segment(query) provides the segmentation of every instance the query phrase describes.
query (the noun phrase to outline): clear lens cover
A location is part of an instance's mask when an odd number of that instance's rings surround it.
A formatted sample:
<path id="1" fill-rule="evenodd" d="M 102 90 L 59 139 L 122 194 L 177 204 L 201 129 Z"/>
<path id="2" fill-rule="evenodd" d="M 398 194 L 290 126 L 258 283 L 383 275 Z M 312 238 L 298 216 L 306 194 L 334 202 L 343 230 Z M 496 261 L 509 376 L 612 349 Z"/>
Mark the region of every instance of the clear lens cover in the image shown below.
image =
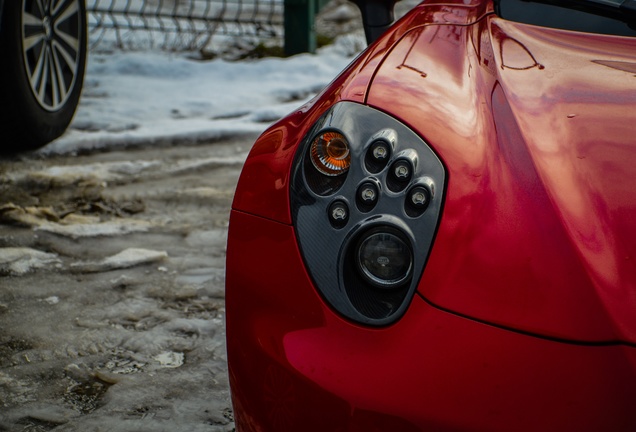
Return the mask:
<path id="1" fill-rule="evenodd" d="M 358 247 L 358 265 L 363 275 L 374 284 L 383 287 L 390 288 L 399 286 L 410 277 L 413 263 L 413 259 L 410 247 L 400 236 L 389 232 L 378 231 L 366 236 L 363 238 Z"/>

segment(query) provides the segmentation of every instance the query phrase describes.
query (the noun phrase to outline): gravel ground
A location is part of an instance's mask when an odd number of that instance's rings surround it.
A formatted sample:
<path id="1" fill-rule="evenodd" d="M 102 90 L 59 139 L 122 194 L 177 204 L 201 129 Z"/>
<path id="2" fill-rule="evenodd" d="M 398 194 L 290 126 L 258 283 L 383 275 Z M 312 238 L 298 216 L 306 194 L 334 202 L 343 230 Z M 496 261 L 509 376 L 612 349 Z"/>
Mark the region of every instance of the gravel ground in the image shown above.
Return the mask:
<path id="1" fill-rule="evenodd" d="M 232 195 L 244 158 L 255 137 L 251 136 L 188 147 L 150 147 L 69 157 L 41 159 L 31 156 L 0 160 L 0 431 L 211 431 L 232 431 L 234 427 L 227 377 L 224 326 L 224 267 L 227 224 Z"/>

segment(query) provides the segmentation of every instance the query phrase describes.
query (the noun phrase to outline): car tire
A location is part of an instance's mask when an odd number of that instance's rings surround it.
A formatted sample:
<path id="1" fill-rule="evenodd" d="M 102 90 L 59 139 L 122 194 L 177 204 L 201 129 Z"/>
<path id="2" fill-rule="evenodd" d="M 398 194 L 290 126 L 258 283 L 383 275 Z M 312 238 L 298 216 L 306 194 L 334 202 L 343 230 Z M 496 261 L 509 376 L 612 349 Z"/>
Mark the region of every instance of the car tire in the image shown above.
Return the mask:
<path id="1" fill-rule="evenodd" d="M 59 137 L 70 124 L 78 104 L 83 83 L 87 51 L 87 26 L 84 0 L 66 0 L 58 2 L 31 0 L 11 0 L 5 2 L 0 25 L 0 118 L 0 152 L 12 153 L 36 149 Z"/>

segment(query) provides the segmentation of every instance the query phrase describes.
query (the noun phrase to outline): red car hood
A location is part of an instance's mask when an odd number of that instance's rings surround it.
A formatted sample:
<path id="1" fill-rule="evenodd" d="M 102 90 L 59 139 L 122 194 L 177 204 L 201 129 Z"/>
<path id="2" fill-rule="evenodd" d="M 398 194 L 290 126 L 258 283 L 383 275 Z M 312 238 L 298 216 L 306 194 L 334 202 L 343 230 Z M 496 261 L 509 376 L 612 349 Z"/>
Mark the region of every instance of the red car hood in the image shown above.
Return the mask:
<path id="1" fill-rule="evenodd" d="M 413 27 L 392 49 L 380 67 L 370 87 L 367 102 L 399 118 L 422 135 L 444 162 L 448 173 L 444 210 L 436 239 L 418 290 L 428 302 L 441 308 L 488 323 L 546 337 L 584 343 L 636 343 L 636 95 L 636 39 L 568 32 L 507 22 L 469 5 L 420 5 L 420 16 L 462 16 L 470 25 L 455 25 L 451 22 Z"/>

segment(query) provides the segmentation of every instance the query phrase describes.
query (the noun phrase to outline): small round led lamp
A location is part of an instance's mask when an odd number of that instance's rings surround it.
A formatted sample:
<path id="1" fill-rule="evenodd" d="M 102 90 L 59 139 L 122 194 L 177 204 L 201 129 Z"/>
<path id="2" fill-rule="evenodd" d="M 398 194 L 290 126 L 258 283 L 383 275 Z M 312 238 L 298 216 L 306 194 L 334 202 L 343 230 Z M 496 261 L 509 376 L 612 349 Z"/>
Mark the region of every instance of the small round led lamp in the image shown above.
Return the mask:
<path id="1" fill-rule="evenodd" d="M 376 174 L 383 170 L 389 162 L 392 152 L 392 145 L 384 139 L 377 139 L 371 143 L 366 153 L 365 160 L 365 166 L 370 173 Z"/>
<path id="2" fill-rule="evenodd" d="M 431 189 L 427 186 L 420 184 L 410 188 L 405 197 L 405 202 L 404 209 L 407 216 L 415 218 L 421 216 L 427 209 L 431 201 L 432 197 Z"/>
<path id="3" fill-rule="evenodd" d="M 411 278 L 413 263 L 413 257 L 410 246 L 401 236 L 396 234 L 392 229 L 381 229 L 371 231 L 362 237 L 357 246 L 356 256 L 358 268 L 363 278 L 378 288 L 390 289 L 400 287 Z"/>
<path id="4" fill-rule="evenodd" d="M 377 187 L 372 183 L 364 183 L 360 189 L 359 196 L 360 200 L 367 204 L 372 204 L 376 202 L 378 198 L 378 194 Z"/>
<path id="5" fill-rule="evenodd" d="M 376 205 L 379 199 L 380 192 L 377 184 L 372 181 L 366 181 L 360 185 L 356 193 L 356 203 L 360 211 L 364 212 L 368 212 L 372 210 Z"/>
<path id="6" fill-rule="evenodd" d="M 395 163 L 393 167 L 393 173 L 396 179 L 400 181 L 408 181 L 411 176 L 411 168 L 408 162 L 402 160 Z"/>
<path id="7" fill-rule="evenodd" d="M 330 205 L 328 209 L 328 214 L 329 220 L 332 226 L 336 228 L 341 228 L 345 226 L 349 218 L 349 209 L 346 203 L 340 200 L 336 200 Z"/>
<path id="8" fill-rule="evenodd" d="M 409 204 L 417 209 L 425 209 L 428 205 L 430 197 L 430 194 L 428 190 L 422 186 L 413 187 L 409 193 Z"/>
<path id="9" fill-rule="evenodd" d="M 361 193 L 360 197 L 363 201 L 368 202 L 372 202 L 376 200 L 377 199 L 377 195 L 374 189 L 369 187 L 362 190 Z"/>
<path id="10" fill-rule="evenodd" d="M 371 147 L 371 154 L 374 159 L 379 162 L 383 161 L 387 159 L 390 153 L 390 149 L 388 143 L 382 140 L 378 140 L 373 143 Z"/>
<path id="11" fill-rule="evenodd" d="M 343 134 L 335 131 L 326 131 L 318 135 L 313 141 L 310 148 L 310 158 L 314 167 L 322 174 L 328 176 L 337 176 L 347 172 L 351 163 L 351 158 L 349 145 Z"/>
<path id="12" fill-rule="evenodd" d="M 387 179 L 387 188 L 395 193 L 400 192 L 407 187 L 413 176 L 414 170 L 414 166 L 411 160 L 404 158 L 400 158 L 393 162 L 390 167 Z"/>

